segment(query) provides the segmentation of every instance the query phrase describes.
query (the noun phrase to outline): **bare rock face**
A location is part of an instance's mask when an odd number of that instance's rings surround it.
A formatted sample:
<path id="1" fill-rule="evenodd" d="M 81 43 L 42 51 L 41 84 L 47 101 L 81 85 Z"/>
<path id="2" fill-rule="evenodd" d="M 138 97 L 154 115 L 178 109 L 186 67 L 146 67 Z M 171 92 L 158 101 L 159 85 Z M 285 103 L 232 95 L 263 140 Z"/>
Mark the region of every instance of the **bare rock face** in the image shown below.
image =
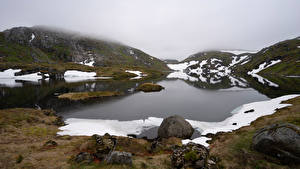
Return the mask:
<path id="1" fill-rule="evenodd" d="M 171 116 L 169 117 L 164 119 L 160 126 L 158 130 L 158 137 L 163 138 L 177 137 L 178 138 L 189 139 L 193 134 L 194 130 L 190 123 L 186 121 L 183 117 L 176 115 L 175 116 Z"/>
<path id="2" fill-rule="evenodd" d="M 252 146 L 254 149 L 258 151 L 268 155 L 273 156 L 281 160 L 281 162 L 286 164 L 295 163 L 300 163 L 300 128 L 297 126 L 292 124 L 286 123 L 282 124 L 275 124 L 267 126 L 257 131 L 253 137 Z"/>

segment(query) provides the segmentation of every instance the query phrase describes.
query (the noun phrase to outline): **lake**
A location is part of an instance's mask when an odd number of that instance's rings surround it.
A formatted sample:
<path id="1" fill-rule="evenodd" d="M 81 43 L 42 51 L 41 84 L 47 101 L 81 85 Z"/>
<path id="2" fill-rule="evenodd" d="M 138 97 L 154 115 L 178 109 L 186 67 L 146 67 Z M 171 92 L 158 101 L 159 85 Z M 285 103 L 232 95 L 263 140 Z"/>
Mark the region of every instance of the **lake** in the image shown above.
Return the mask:
<path id="1" fill-rule="evenodd" d="M 216 83 L 208 83 L 198 82 L 173 78 L 164 78 L 145 81 L 127 80 L 129 81 L 111 81 L 105 80 L 87 81 L 72 83 L 68 83 L 65 81 L 42 81 L 36 82 L 18 81 L 18 86 L 4 86 L 0 87 L 0 108 L 24 107 L 49 108 L 55 110 L 66 119 L 106 120 L 101 122 L 109 123 L 107 127 L 113 122 L 119 121 L 116 125 L 123 121 L 127 124 L 134 123 L 140 120 L 145 120 L 151 118 L 157 118 L 161 119 L 175 114 L 180 115 L 189 120 L 211 122 L 220 122 L 231 116 L 232 110 L 244 104 L 254 102 L 266 100 L 284 95 L 300 93 L 299 86 L 299 78 L 272 78 L 278 85 L 278 87 L 270 86 L 258 82 L 258 80 L 248 77 L 243 80 L 243 86 L 231 82 L 227 79 L 223 79 Z M 115 91 L 121 91 L 126 94 L 122 96 L 106 99 L 100 99 L 74 102 L 56 98 L 60 94 L 70 92 L 97 91 L 106 91 L 104 90 Z M 161 85 L 166 88 L 160 92 L 147 93 L 135 91 L 136 86 L 145 82 L 153 82 Z"/>

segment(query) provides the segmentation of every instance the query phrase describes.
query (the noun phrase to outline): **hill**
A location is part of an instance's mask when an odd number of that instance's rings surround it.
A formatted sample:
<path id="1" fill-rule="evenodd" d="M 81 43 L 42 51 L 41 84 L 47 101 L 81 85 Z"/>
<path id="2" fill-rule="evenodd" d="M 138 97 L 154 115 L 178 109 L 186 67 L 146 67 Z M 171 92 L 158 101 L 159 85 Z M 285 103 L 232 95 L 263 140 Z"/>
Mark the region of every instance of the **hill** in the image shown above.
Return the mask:
<path id="1" fill-rule="evenodd" d="M 35 26 L 37 27 L 17 27 L 0 32 L 0 61 L 10 63 L 46 63 L 73 62 L 93 66 L 105 67 L 114 66 L 136 66 L 158 70 L 168 70 L 168 69 L 164 62 L 143 52 L 143 51 L 118 43 L 101 40 L 64 31 L 54 29 L 45 27 Z"/>

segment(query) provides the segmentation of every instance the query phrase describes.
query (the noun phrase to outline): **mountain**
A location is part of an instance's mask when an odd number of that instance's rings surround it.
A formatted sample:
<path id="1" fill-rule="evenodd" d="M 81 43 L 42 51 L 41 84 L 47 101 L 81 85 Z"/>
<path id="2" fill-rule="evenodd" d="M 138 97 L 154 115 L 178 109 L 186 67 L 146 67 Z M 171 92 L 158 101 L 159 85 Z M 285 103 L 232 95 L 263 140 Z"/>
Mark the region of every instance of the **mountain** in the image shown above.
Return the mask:
<path id="1" fill-rule="evenodd" d="M 216 73 L 220 75 L 223 73 L 228 74 L 228 73 L 232 74 L 236 73 L 241 74 L 257 75 L 256 74 L 292 76 L 300 76 L 300 37 L 280 42 L 265 48 L 255 53 L 249 52 L 243 53 L 243 52 L 217 51 L 213 51 L 199 52 L 190 56 L 182 61 L 181 63 L 185 63 L 188 65 L 184 70 L 189 74 L 197 74 L 202 76 Z"/>
<path id="2" fill-rule="evenodd" d="M 17 63 L 43 63 L 72 62 L 102 67 L 117 66 L 136 66 L 159 70 L 168 70 L 166 64 L 162 61 L 145 53 L 142 51 L 119 43 L 107 41 L 80 35 L 46 27 L 37 26 L 33 27 L 17 27 L 0 32 L 0 62 Z"/>
<path id="3" fill-rule="evenodd" d="M 292 39 L 283 41 L 262 49 L 258 52 L 254 54 L 250 55 L 249 61 L 246 64 L 237 66 L 237 72 L 250 72 L 254 70 L 259 71 L 259 74 L 264 75 L 262 74 L 269 75 L 273 75 L 296 76 L 300 76 L 300 37 Z"/>

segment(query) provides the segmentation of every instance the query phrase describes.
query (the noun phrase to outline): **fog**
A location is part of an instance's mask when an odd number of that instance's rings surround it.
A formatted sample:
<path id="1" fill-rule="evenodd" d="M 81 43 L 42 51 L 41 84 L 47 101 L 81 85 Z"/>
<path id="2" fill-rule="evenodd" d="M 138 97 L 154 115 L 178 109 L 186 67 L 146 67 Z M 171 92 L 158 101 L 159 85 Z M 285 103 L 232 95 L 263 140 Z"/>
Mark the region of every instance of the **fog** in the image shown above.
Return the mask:
<path id="1" fill-rule="evenodd" d="M 84 1 L 80 0 L 53 0 L 49 1 L 35 0 L 1 0 L 0 5 L 0 31 L 17 26 L 23 26 L 46 25 L 70 30 L 98 37 L 103 37 L 117 41 L 142 50 L 153 56 L 160 58 L 178 59 L 180 60 L 196 52 L 211 49 L 234 49 L 257 50 L 282 40 L 295 37 L 300 36 L 300 0 L 253 0 L 249 1 L 243 0 L 149 0 L 88 0 Z"/>

